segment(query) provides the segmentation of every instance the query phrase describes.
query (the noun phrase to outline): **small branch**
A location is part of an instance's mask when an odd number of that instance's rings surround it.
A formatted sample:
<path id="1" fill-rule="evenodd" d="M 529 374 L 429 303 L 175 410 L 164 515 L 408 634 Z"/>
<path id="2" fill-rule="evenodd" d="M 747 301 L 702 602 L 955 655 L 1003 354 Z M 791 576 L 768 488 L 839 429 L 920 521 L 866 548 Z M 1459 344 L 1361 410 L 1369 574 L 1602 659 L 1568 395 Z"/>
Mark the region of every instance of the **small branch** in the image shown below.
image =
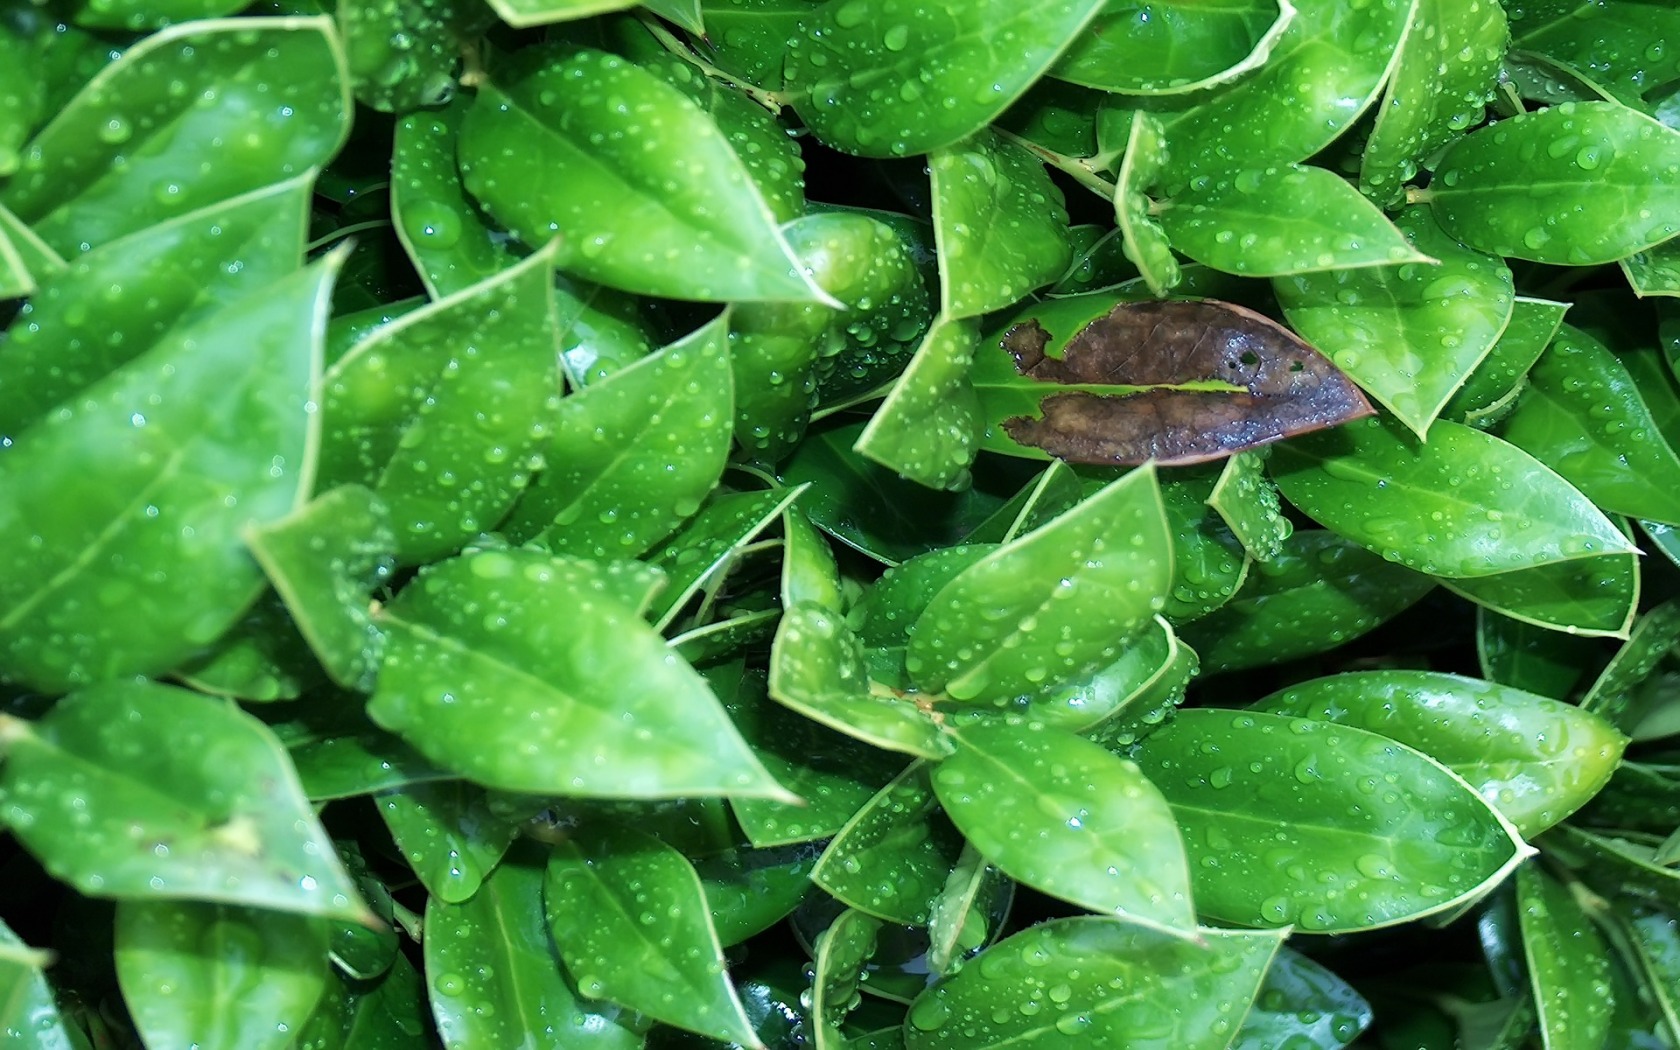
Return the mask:
<path id="1" fill-rule="evenodd" d="M 652 16 L 642 15 L 641 20 L 651 34 L 670 52 L 695 66 L 708 76 L 725 82 L 746 94 L 773 114 L 778 114 L 786 105 L 786 97 L 745 81 L 703 60 L 689 47 Z"/>
<path id="2" fill-rule="evenodd" d="M 1077 158 L 1057 153 L 1003 129 L 994 127 L 994 131 L 1000 136 L 1026 149 L 1045 162 L 1069 175 L 1083 186 L 1105 199 L 1112 202 L 1117 191 L 1116 185 L 1099 175 L 1089 159 Z"/>

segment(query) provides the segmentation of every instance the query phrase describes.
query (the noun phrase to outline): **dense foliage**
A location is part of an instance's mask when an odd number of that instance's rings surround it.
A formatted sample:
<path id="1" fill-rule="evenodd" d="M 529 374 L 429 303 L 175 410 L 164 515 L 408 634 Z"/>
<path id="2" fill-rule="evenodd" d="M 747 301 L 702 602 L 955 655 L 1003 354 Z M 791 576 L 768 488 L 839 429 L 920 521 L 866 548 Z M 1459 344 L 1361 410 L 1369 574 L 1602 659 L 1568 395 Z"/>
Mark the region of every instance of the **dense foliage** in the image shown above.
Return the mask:
<path id="1" fill-rule="evenodd" d="M 827 0 L 79 0 L 0 0 L 0 1020 L 0 1047 L 250 1050 L 759 1047 L 843 1050 L 1680 1048 L 1680 385 L 1680 10 L 1652 0 Z"/>

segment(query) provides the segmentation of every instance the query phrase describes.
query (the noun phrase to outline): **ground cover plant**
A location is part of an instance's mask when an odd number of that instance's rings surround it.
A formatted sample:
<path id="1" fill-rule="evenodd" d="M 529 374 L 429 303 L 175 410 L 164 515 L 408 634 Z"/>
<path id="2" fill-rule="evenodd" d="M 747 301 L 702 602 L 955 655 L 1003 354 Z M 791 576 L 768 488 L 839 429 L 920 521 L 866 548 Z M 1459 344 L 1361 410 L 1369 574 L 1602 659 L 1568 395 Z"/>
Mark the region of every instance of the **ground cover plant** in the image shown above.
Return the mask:
<path id="1" fill-rule="evenodd" d="M 820 1049 L 1680 1048 L 1680 386 L 1680 10 L 1637 0 L 965 0 L 492 0 L 0 0 L 0 1046 L 25 1048 L 808 1047 Z"/>

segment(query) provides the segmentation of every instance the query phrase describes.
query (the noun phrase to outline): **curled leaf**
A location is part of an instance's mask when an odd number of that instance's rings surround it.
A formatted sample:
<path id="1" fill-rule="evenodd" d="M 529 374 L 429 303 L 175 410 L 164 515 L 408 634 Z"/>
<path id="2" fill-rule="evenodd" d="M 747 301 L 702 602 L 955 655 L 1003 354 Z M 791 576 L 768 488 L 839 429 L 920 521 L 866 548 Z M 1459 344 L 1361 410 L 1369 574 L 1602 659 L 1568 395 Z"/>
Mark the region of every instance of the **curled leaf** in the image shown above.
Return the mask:
<path id="1" fill-rule="evenodd" d="M 983 349 L 989 367 L 975 377 L 990 419 L 1002 417 L 1001 428 L 1014 443 L 1075 463 L 1136 464 L 1152 458 L 1164 466 L 1196 463 L 1369 415 L 1374 411 L 1358 388 L 1321 353 L 1275 322 L 1246 308 L 1213 300 L 1121 302 L 1064 340 L 1058 356 L 1050 356 L 1052 333 L 1030 315 L 1007 329 L 999 342 L 1013 364 L 1013 375 L 1000 376 L 999 354 Z"/>

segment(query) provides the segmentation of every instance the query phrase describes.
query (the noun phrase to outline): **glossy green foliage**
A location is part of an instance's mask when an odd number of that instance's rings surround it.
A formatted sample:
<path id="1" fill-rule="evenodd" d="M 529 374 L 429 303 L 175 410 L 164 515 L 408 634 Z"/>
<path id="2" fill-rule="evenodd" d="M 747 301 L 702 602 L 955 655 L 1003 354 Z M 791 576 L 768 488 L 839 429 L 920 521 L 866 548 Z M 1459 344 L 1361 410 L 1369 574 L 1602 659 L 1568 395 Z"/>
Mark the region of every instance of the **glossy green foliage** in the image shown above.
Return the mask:
<path id="1" fill-rule="evenodd" d="M 1510 320 L 1492 347 L 1449 400 L 1440 413 L 1447 418 L 1484 428 L 1498 422 L 1510 410 L 1520 389 L 1519 385 L 1560 329 L 1568 305 L 1549 300 L 1518 296 L 1513 301 Z"/>
<path id="2" fill-rule="evenodd" d="M 1635 552 L 1583 558 L 1476 578 L 1439 579 L 1442 586 L 1488 610 L 1525 623 L 1579 635 L 1624 637 L 1637 611 L 1642 582 L 1641 559 Z"/>
<path id="3" fill-rule="evenodd" d="M 1218 514 L 1249 556 L 1263 562 L 1273 561 L 1282 552 L 1283 543 L 1293 534 L 1293 525 L 1282 513 L 1276 488 L 1265 474 L 1261 454 L 1241 451 L 1227 459 L 1206 502 Z"/>
<path id="4" fill-rule="evenodd" d="M 307 408 L 320 371 L 322 330 L 334 268 L 330 260 L 279 279 L 188 324 L 15 437 L 0 462 L 0 650 L 5 676 L 51 690 L 112 677 L 166 671 L 230 627 L 259 592 L 262 575 L 239 538 L 242 528 L 278 519 L 294 508 L 309 482 L 318 417 Z M 80 479 L 74 499 L 61 498 L 66 475 Z M 132 617 L 119 626 L 106 611 L 120 607 Z"/>
<path id="5" fill-rule="evenodd" d="M 1187 256 L 1218 270 L 1243 276 L 1266 277 L 1334 271 L 1338 277 L 1365 267 L 1383 267 L 1427 261 L 1427 257 L 1411 246 L 1375 206 L 1350 185 L 1326 169 L 1300 165 L 1246 168 L 1214 178 L 1193 181 L 1189 188 L 1175 195 L 1160 214 L 1160 221 L 1173 245 Z"/>
<path id="6" fill-rule="evenodd" d="M 1114 193 L 1115 214 L 1124 254 L 1135 266 L 1152 292 L 1160 296 L 1179 283 L 1181 273 L 1167 234 L 1160 223 L 1151 213 L 1152 203 L 1146 195 L 1156 180 L 1167 158 L 1160 122 L 1146 111 L 1133 112 Z M 1094 269 L 1088 253 L 1083 262 Z"/>
<path id="7" fill-rule="evenodd" d="M 439 564 L 382 611 L 376 620 L 387 635 L 386 653 L 369 711 L 376 722 L 406 738 L 431 759 L 489 786 L 518 791 L 635 797 L 676 797 L 704 793 L 778 796 L 781 792 L 737 735 L 708 686 L 646 625 L 624 595 L 625 580 L 647 573 L 529 552 L 484 551 Z M 638 751 L 642 761 L 594 764 L 589 758 L 614 745 Z"/>
<path id="8" fill-rule="evenodd" d="M 1113 918 L 1085 917 L 1045 922 L 990 947 L 979 959 L 934 985 L 912 1005 L 904 1032 L 909 1050 L 935 1050 L 959 1046 L 976 1048 L 1124 1045 L 1151 1050 L 1212 1050 L 1229 1044 L 1281 940 L 1278 934 L 1258 931 L 1204 930 L 1205 943 L 1199 945 Z"/>
<path id="9" fill-rule="evenodd" d="M 905 477 L 932 488 L 958 488 L 969 478 L 981 428 L 978 401 L 968 375 L 978 334 L 975 323 L 942 316 L 936 317 L 910 362 L 855 444 L 855 451 Z"/>
<path id="10" fill-rule="evenodd" d="M 1395 221 L 1414 247 L 1437 262 L 1302 275 L 1277 281 L 1274 286 L 1290 324 L 1356 380 L 1364 390 L 1420 436 L 1427 437 L 1430 426 L 1452 396 L 1487 357 L 1514 317 L 1513 276 L 1499 259 L 1466 249 L 1442 232 L 1425 208 L 1408 208 Z"/>
<path id="11" fill-rule="evenodd" d="M 351 117 L 342 46 L 325 18 L 275 18 L 187 22 L 148 37 L 98 74 L 27 146 L 17 176 L 0 189 L 0 202 L 29 224 L 56 252 L 73 255 L 163 220 L 240 195 L 325 163 L 344 143 Z M 215 147 L 230 151 L 216 163 L 206 151 Z"/>
<path id="12" fill-rule="evenodd" d="M 1101 0 L 1033 0 L 1027 3 L 988 0 L 947 8 L 929 8 L 894 0 L 830 0 L 801 23 L 787 44 L 787 90 L 798 113 L 826 144 L 865 156 L 902 156 L 952 145 L 983 127 L 1017 99 L 1104 7 Z"/>
<path id="13" fill-rule="evenodd" d="M 1169 583 L 1167 560 L 1170 542 L 1154 471 L 1144 467 L 1107 486 L 1063 515 L 989 554 L 936 593 L 910 630 L 905 667 L 922 689 L 942 691 L 956 700 L 983 700 L 1029 693 L 1113 660 L 1120 642 L 1161 608 Z M 1125 543 L 1113 543 L 1113 536 L 1126 536 Z"/>
<path id="14" fill-rule="evenodd" d="M 1680 472 L 1680 459 L 1660 432 L 1629 369 L 1595 337 L 1566 325 L 1528 374 L 1529 383 L 1500 431 L 1506 439 L 1549 465 L 1605 510 L 1664 523 L 1680 524 L 1680 494 L 1653 480 Z"/>
<path id="15" fill-rule="evenodd" d="M 434 107 L 449 101 L 455 90 L 454 71 L 463 46 L 492 21 L 486 6 L 474 0 L 347 0 L 337 5 L 336 16 L 347 54 L 349 79 L 359 101 L 376 109 L 399 113 L 421 107 Z"/>
<path id="16" fill-rule="evenodd" d="M 0 777 L 5 794 L 4 818 L 11 831 L 56 876 L 93 896 L 203 900 L 372 922 L 307 802 L 278 740 L 261 723 L 227 702 L 145 682 L 114 682 L 78 691 L 35 724 L 8 717 L 3 729 L 9 755 Z"/>
<path id="17" fill-rule="evenodd" d="M 1579 4 L 1551 1 L 1514 9 L 1512 19 L 1512 47 L 1542 55 L 1553 61 L 1589 73 L 1597 83 L 1623 97 L 1637 96 L 1680 74 L 1675 57 L 1666 47 L 1652 46 L 1654 40 L 1667 41 L 1680 27 L 1680 18 L 1672 8 L 1645 0 L 1620 0 L 1604 4 Z"/>
<path id="18" fill-rule="evenodd" d="M 706 911 L 701 882 L 685 858 L 657 839 L 634 830 L 591 826 L 576 830 L 554 848 L 546 874 L 544 908 L 560 955 L 582 994 L 593 999 L 606 998 L 661 1020 L 728 1041 L 753 1042 L 749 1021 L 725 973 L 722 952 Z"/>
<path id="19" fill-rule="evenodd" d="M 1232 1050 L 1271 1050 L 1292 1045 L 1337 1050 L 1350 1043 L 1373 1022 L 1372 1008 L 1359 993 L 1331 971 L 1300 952 L 1284 947 L 1275 955 L 1251 1007 L 1231 1045 Z"/>
<path id="20" fill-rule="evenodd" d="M 952 819 L 985 858 L 1022 883 L 1083 907 L 1189 938 L 1196 935 L 1184 849 L 1164 798 L 1132 763 L 1072 734 L 1052 729 L 1036 729 L 1026 726 L 976 724 L 959 730 L 957 752 L 934 770 L 933 786 Z"/>
<path id="21" fill-rule="evenodd" d="M 1609 981 L 1610 961 L 1608 948 L 1568 887 L 1535 865 L 1527 863 L 1517 873 L 1518 904 L 1524 952 L 1545 1046 L 1562 1049 L 1605 1047 L 1614 1000 Z"/>
<path id="22" fill-rule="evenodd" d="M 1279 715 L 1204 709 L 1180 712 L 1173 721 L 1146 738 L 1136 752 L 1139 765 L 1167 798 L 1183 834 L 1197 910 L 1205 917 L 1256 927 L 1295 926 L 1314 933 L 1371 929 L 1446 910 L 1473 899 L 1502 880 L 1527 850 L 1513 829 L 1463 780 L 1413 749 L 1363 729 Z"/>
<path id="23" fill-rule="evenodd" d="M 7 1045 L 24 1046 L 27 1039 L 43 1050 L 65 1050 L 80 1046 L 78 1029 L 66 1025 L 42 970 L 49 960 L 45 953 L 29 948 L 11 929 L 0 923 L 0 975 L 5 981 L 9 992 L 5 1005 L 0 1008 L 0 1037 Z"/>
<path id="24" fill-rule="evenodd" d="M 943 316 L 954 319 L 979 316 L 1017 302 L 1029 291 L 1052 282 L 1066 270 L 1072 258 L 1067 238 L 1068 217 L 1059 191 L 1040 162 L 1021 147 L 984 131 L 971 139 L 930 153 L 934 224 L 939 248 Z"/>
<path id="25" fill-rule="evenodd" d="M 1295 7 L 1286 0 L 1252 0 L 1214 6 L 1191 2 L 1108 4 L 1082 37 L 1050 71 L 1053 77 L 1113 92 L 1144 95 L 1185 94 L 1231 80 L 1265 63 L 1277 38 L 1295 17 Z"/>
<path id="26" fill-rule="evenodd" d="M 1608 102 L 1565 103 L 1481 129 L 1455 142 L 1440 161 L 1428 198 L 1445 231 L 1471 246 L 1500 255 L 1562 265 L 1581 265 L 1612 261 L 1656 245 L 1680 233 L 1680 223 L 1670 217 L 1680 199 L 1680 134 L 1639 112 Z"/>
<path id="27" fill-rule="evenodd" d="M 1272 459 L 1273 475 L 1286 499 L 1326 526 L 1383 556 L 1422 572 L 1449 577 L 1478 577 L 1633 549 L 1632 545 L 1587 497 L 1546 465 L 1508 442 L 1445 420 L 1433 426 L 1427 443 L 1421 443 L 1392 423 L 1370 420 L 1282 445 Z M 1502 541 L 1514 533 L 1523 535 L 1521 546 Z"/>
<path id="28" fill-rule="evenodd" d="M 470 899 L 479 889 L 485 877 L 502 858 L 517 831 L 515 823 L 498 817 L 489 807 L 483 790 L 464 780 L 416 782 L 376 796 L 375 803 L 396 847 L 430 895 L 452 904 Z"/>
<path id="29" fill-rule="evenodd" d="M 637 557 L 695 513 L 722 473 L 729 446 L 733 398 L 724 319 L 719 318 L 688 337 L 561 401 L 551 434 L 540 450 L 550 469 L 543 470 L 502 527 L 516 540 L 537 539 L 556 552 L 598 558 Z"/>
<path id="30" fill-rule="evenodd" d="M 830 842 L 810 874 L 813 882 L 835 899 L 863 913 L 901 925 L 927 925 L 932 904 L 943 889 L 961 851 L 962 839 L 940 808 L 927 765 L 918 762 L 903 771 L 856 811 Z M 875 873 L 892 869 L 896 878 L 884 884 Z"/>
<path id="31" fill-rule="evenodd" d="M 582 277 L 640 293 L 699 300 L 826 301 L 823 293 L 801 272 L 760 191 L 715 121 L 683 92 L 656 75 L 609 54 L 585 50 L 507 81 L 483 84 L 459 131 L 459 159 L 466 189 L 497 219 L 530 245 L 539 247 L 558 233 L 569 246 L 562 265 Z"/>
<path id="32" fill-rule="evenodd" d="M 1567 704 L 1490 682 L 1435 672 L 1394 670 L 1344 674 L 1305 682 L 1261 700 L 1256 709 L 1305 718 L 1336 722 L 1377 733 L 1421 751 L 1454 771 L 1513 823 L 1526 838 L 1536 835 L 1564 818 L 1599 792 L 1615 769 L 1627 742 L 1605 719 Z"/>
<path id="33" fill-rule="evenodd" d="M 115 954 L 117 976 L 139 1032 L 148 1045 L 250 1047 L 254 1050 L 284 1050 L 320 1000 L 329 976 L 325 959 L 327 929 L 320 919 L 219 904 L 137 900 L 121 902 L 116 911 Z"/>

